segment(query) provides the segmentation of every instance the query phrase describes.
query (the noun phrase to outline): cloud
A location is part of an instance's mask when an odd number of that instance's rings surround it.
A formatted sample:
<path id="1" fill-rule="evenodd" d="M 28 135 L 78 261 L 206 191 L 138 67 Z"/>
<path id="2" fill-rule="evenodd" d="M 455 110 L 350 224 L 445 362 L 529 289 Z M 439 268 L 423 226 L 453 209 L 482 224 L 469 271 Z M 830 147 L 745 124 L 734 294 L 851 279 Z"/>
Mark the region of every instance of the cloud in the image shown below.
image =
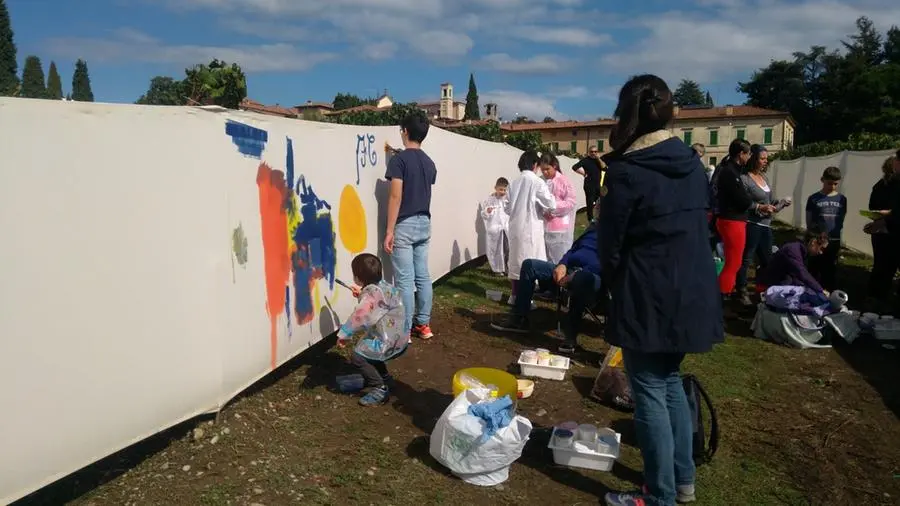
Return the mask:
<path id="1" fill-rule="evenodd" d="M 304 71 L 320 63 L 333 59 L 336 55 L 324 52 L 320 53 L 306 51 L 290 44 L 283 43 L 237 46 L 168 45 L 144 33 L 128 28 L 114 31 L 110 38 L 80 38 L 74 37 L 49 39 L 48 45 L 49 52 L 63 57 L 78 58 L 102 62 L 142 62 L 189 66 L 216 58 L 229 62 L 238 63 L 246 72 L 267 72 Z"/>
<path id="2" fill-rule="evenodd" d="M 555 28 L 540 26 L 526 25 L 518 28 L 515 33 L 520 38 L 534 42 L 584 47 L 592 47 L 611 43 L 612 39 L 610 35 L 605 33 L 600 33 L 578 28 L 566 27 Z"/>
<path id="3" fill-rule="evenodd" d="M 479 103 L 487 103 L 492 102 L 497 104 L 499 116 L 506 120 L 510 120 L 518 116 L 524 116 L 539 121 L 548 116 L 558 119 L 566 119 L 565 115 L 556 109 L 554 98 L 544 95 L 534 94 L 513 90 L 495 90 L 479 93 Z"/>
<path id="4" fill-rule="evenodd" d="M 583 98 L 589 95 L 588 87 L 577 85 L 566 86 L 553 88 L 547 92 L 547 96 L 558 98 Z"/>
<path id="5" fill-rule="evenodd" d="M 473 50 L 478 40 L 487 39 L 505 44 L 515 39 L 523 39 L 531 42 L 578 47 L 593 47 L 610 42 L 609 35 L 571 26 L 593 13 L 582 0 L 333 0 L 323 1 L 301 0 L 160 0 L 172 9 L 209 11 L 225 18 L 224 25 L 239 33 L 255 35 L 275 41 L 307 40 L 308 34 L 329 33 L 339 42 L 366 58 L 373 54 L 376 59 L 390 58 L 394 53 L 389 47 L 404 48 L 435 63 L 454 64 Z M 317 36 L 310 41 L 322 42 Z"/>
<path id="6" fill-rule="evenodd" d="M 478 65 L 482 69 L 505 73 L 522 74 L 543 74 L 561 72 L 567 70 L 570 66 L 568 60 L 558 56 L 548 54 L 538 55 L 523 59 L 517 59 L 505 53 L 493 53 L 485 56 L 481 59 Z"/>
<path id="7" fill-rule="evenodd" d="M 715 81 L 725 76 L 729 79 L 736 75 L 749 76 L 753 69 L 765 66 L 773 59 L 790 59 L 794 51 L 807 51 L 811 45 L 823 45 L 838 49 L 840 40 L 855 32 L 854 21 L 863 14 L 874 20 L 881 31 L 900 22 L 900 9 L 896 9 L 896 0 L 808 0 L 797 2 L 782 0 L 694 0 L 704 9 L 690 12 L 674 11 L 659 15 L 649 15 L 646 21 L 638 20 L 636 29 L 648 31 L 649 36 L 627 50 L 609 53 L 600 59 L 605 68 L 624 74 L 648 72 L 658 74 L 671 82 L 686 78 L 702 81 Z"/>

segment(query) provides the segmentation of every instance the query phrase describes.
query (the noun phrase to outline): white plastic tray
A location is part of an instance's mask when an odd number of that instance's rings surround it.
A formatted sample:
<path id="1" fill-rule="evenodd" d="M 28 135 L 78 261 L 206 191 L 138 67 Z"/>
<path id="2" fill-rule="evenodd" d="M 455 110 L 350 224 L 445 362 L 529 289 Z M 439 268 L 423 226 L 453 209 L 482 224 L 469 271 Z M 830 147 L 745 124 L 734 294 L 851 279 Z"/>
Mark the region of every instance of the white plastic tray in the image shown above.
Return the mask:
<path id="1" fill-rule="evenodd" d="M 610 453 L 588 452 L 580 452 L 572 448 L 561 448 L 554 445 L 556 428 L 549 441 L 548 447 L 553 451 L 554 461 L 557 464 L 572 467 L 582 468 L 606 472 L 611 470 L 620 453 L 621 439 L 621 433 L 615 433 L 616 443 Z"/>
<path id="2" fill-rule="evenodd" d="M 541 365 L 523 362 L 523 358 L 521 354 L 518 363 L 520 367 L 522 376 L 535 377 L 553 380 L 564 380 L 566 373 L 570 366 L 570 359 L 567 357 L 563 357 L 565 360 L 565 365 L 560 367 L 556 367 L 549 365 Z"/>

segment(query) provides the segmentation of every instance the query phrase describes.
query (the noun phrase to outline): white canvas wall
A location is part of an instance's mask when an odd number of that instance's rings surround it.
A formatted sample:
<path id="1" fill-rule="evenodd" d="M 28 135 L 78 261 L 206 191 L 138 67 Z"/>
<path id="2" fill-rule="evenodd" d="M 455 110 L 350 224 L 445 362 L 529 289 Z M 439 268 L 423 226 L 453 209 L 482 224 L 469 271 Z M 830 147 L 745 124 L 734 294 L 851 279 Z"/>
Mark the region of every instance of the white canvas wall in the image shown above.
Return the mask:
<path id="1" fill-rule="evenodd" d="M 849 207 L 843 234 L 843 241 L 846 246 L 870 255 L 872 251 L 870 237 L 863 232 L 863 227 L 869 220 L 859 214 L 859 209 L 867 209 L 871 188 L 882 176 L 881 167 L 885 159 L 894 153 L 893 151 L 876 151 L 872 152 L 843 152 L 825 157 L 805 158 L 788 161 L 775 161 L 770 168 L 770 178 L 776 196 L 780 198 L 788 196 L 793 197 L 794 205 L 777 215 L 777 219 L 796 227 L 805 228 L 805 202 L 810 195 L 821 189 L 821 177 L 825 167 L 836 166 L 841 170 L 843 177 L 839 190 L 847 197 Z"/>
<path id="2" fill-rule="evenodd" d="M 379 197 L 387 191 L 379 181 L 385 171 L 384 142 L 400 147 L 398 127 L 358 127 L 299 121 L 232 111 L 12 99 L 0 98 L 0 231 L 4 235 L 0 268 L 0 407 L 0 503 L 5 504 L 141 439 L 198 414 L 217 410 L 231 397 L 272 370 L 257 170 L 262 161 L 284 172 L 288 136 L 293 142 L 295 180 L 302 174 L 318 196 L 329 202 L 337 230 L 341 213 L 340 196 L 347 184 L 360 198 L 366 221 L 366 252 L 380 251 Z M 433 129 L 424 146 L 439 168 L 433 199 L 433 234 L 429 261 L 434 279 L 484 251 L 477 224 L 477 207 L 499 177 L 516 178 L 519 150 Z M 332 332 L 353 306 L 348 292 L 323 280 L 315 282 L 315 315 L 309 324 L 290 323 L 283 313 L 277 320 L 275 364 L 283 363 Z M 267 131 L 268 141 L 260 159 L 242 155 L 224 128 L 229 119 Z M 368 158 L 357 183 L 357 135 L 374 136 L 375 167 Z M 336 242 L 336 276 L 350 281 L 348 252 L 339 233 Z M 233 231 L 240 225 L 247 242 L 247 262 L 242 266 L 232 247 Z M 564 171 L 580 189 L 579 177 L 569 170 L 574 160 L 562 159 Z M 330 302 L 336 314 L 321 309 Z"/>

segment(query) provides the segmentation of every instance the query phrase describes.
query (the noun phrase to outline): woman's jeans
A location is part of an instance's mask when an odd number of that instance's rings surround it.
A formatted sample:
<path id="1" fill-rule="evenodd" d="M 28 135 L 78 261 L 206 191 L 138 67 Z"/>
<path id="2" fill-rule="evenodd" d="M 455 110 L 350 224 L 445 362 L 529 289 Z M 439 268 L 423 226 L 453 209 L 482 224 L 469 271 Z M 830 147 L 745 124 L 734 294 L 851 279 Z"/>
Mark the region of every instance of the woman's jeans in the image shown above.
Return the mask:
<path id="1" fill-rule="evenodd" d="M 692 420 L 680 373 L 680 366 L 685 354 L 643 353 L 623 348 L 623 357 L 632 392 L 635 407 L 634 420 L 638 445 L 642 453 L 645 484 L 653 502 L 664 505 L 676 505 L 676 486 L 695 484 L 695 465 L 693 459 L 693 433 Z"/>
<path id="2" fill-rule="evenodd" d="M 391 257 L 397 289 L 401 291 L 402 301 L 405 308 L 404 331 L 408 334 L 411 330 L 414 318 L 416 326 L 430 324 L 433 298 L 432 284 L 428 264 L 428 252 L 431 234 L 430 218 L 423 214 L 406 218 L 396 224 L 394 235 L 394 245 Z"/>
<path id="3" fill-rule="evenodd" d="M 755 257 L 757 264 L 757 279 L 759 276 L 759 272 L 768 266 L 772 255 L 772 249 L 774 242 L 772 229 L 769 227 L 757 225 L 749 221 L 746 226 L 746 239 L 741 267 L 738 271 L 736 279 L 736 290 L 740 292 L 745 290 L 748 282 L 747 277 L 747 272 Z"/>

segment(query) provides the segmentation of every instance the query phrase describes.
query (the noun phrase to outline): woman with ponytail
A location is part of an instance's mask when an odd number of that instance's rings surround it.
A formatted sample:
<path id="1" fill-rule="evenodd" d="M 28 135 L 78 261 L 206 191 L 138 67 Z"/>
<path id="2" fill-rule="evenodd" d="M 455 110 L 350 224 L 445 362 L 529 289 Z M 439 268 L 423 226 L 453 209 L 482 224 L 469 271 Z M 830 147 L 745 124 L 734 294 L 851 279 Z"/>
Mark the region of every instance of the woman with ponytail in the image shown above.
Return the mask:
<path id="1" fill-rule="evenodd" d="M 610 292 L 605 338 L 610 344 L 621 347 L 635 405 L 634 420 L 637 439 L 644 461 L 644 489 L 635 492 L 606 494 L 607 505 L 631 506 L 693 500 L 695 470 L 692 455 L 692 421 L 680 374 L 680 366 L 686 354 L 707 352 L 724 339 L 722 313 L 713 260 L 708 244 L 708 183 L 705 167 L 692 149 L 667 130 L 675 115 L 672 93 L 665 82 L 655 75 L 640 75 L 629 80 L 621 90 L 615 114 L 617 121 L 609 140 L 614 151 L 603 157 L 607 163 L 606 189 L 598 219 L 602 285 Z"/>

